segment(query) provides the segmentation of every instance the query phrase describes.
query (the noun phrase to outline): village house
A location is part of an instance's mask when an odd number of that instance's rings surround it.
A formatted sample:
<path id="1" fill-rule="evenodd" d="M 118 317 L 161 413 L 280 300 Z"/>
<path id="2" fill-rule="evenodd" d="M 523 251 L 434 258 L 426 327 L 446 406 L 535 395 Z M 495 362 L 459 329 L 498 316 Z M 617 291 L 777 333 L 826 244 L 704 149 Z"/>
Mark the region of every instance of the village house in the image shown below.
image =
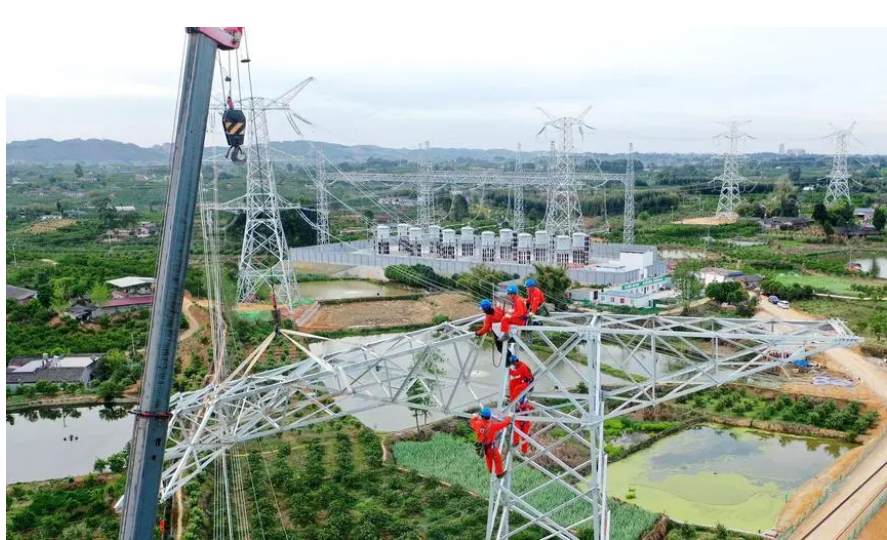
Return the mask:
<path id="1" fill-rule="evenodd" d="M 94 369 L 103 354 L 99 353 L 88 353 L 51 357 L 47 354 L 43 354 L 42 357 L 13 357 L 7 365 L 6 378 L 6 387 L 13 390 L 21 386 L 35 384 L 40 381 L 56 383 L 79 383 L 85 386 L 91 382 Z"/>
<path id="2" fill-rule="evenodd" d="M 26 304 L 32 300 L 36 299 L 38 294 L 36 291 L 7 284 L 6 287 L 6 300 L 13 300 L 20 304 Z"/>

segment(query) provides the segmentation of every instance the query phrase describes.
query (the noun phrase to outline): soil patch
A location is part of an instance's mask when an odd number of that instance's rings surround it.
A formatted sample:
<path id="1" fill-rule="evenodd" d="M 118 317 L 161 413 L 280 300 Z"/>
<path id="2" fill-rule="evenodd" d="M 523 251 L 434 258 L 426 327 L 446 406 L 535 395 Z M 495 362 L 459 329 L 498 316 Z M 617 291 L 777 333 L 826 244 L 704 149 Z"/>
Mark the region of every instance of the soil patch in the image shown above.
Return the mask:
<path id="1" fill-rule="evenodd" d="M 401 326 L 419 324 L 431 324 L 435 315 L 445 315 L 454 320 L 477 314 L 476 305 L 463 295 L 455 293 L 432 295 L 419 300 L 405 300 L 379 301 L 327 306 L 322 306 L 318 313 L 303 331 L 328 331 L 346 329 Z"/>
<path id="2" fill-rule="evenodd" d="M 731 224 L 736 222 L 738 218 L 734 217 L 734 218 L 719 217 L 709 216 L 711 217 L 690 218 L 673 222 L 673 224 L 694 225 L 712 225 Z"/>

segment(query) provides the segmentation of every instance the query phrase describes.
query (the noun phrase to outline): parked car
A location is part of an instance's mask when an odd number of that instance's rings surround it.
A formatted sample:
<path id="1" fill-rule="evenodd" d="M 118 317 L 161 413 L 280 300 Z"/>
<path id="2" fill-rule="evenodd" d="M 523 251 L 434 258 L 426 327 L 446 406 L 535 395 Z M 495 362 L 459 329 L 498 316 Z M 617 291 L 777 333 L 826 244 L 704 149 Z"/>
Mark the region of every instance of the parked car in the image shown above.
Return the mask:
<path id="1" fill-rule="evenodd" d="M 780 308 L 784 309 L 788 309 L 790 308 L 790 304 L 788 301 L 782 300 L 783 301 L 779 301 L 776 305 Z"/>
<path id="2" fill-rule="evenodd" d="M 767 299 L 773 304 L 778 304 L 779 300 L 780 301 L 778 297 L 776 296 L 771 296 Z"/>

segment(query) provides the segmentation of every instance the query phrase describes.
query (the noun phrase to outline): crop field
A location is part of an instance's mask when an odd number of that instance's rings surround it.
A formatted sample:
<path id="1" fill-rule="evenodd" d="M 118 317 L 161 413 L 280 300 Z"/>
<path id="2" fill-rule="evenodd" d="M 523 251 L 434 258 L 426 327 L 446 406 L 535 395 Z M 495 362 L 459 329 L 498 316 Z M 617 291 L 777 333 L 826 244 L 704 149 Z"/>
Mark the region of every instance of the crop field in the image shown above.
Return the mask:
<path id="1" fill-rule="evenodd" d="M 808 275 L 804 275 L 796 273 L 779 273 L 774 277 L 780 282 L 786 285 L 790 285 L 797 284 L 802 286 L 809 285 L 817 292 L 851 296 L 855 297 L 859 294 L 851 289 L 851 285 L 858 281 L 847 278 L 836 278 L 832 276 Z M 859 283 L 865 283 L 860 280 Z"/>
<path id="2" fill-rule="evenodd" d="M 482 495 L 489 493 L 489 475 L 486 470 L 484 460 L 478 457 L 472 445 L 463 439 L 447 434 L 438 433 L 431 440 L 425 442 L 405 441 L 396 443 L 393 450 L 397 463 L 421 474 L 429 475 Z M 611 499 L 609 507 L 611 511 L 611 537 L 615 540 L 636 540 L 652 527 L 658 516 L 641 508 Z M 551 486 L 540 490 L 529 498 L 539 510 L 544 512 L 556 507 L 572 497 L 572 493 L 562 486 Z M 514 473 L 512 483 L 514 490 L 520 494 L 544 483 L 548 478 L 539 471 L 523 468 Z M 578 501 L 553 515 L 559 523 L 573 523 L 589 515 L 591 511 L 590 504 Z"/>
<path id="3" fill-rule="evenodd" d="M 40 234 L 55 231 L 62 228 L 72 226 L 78 223 L 73 219 L 60 219 L 56 220 L 52 220 L 34 223 L 28 227 L 25 231 L 32 234 Z"/>

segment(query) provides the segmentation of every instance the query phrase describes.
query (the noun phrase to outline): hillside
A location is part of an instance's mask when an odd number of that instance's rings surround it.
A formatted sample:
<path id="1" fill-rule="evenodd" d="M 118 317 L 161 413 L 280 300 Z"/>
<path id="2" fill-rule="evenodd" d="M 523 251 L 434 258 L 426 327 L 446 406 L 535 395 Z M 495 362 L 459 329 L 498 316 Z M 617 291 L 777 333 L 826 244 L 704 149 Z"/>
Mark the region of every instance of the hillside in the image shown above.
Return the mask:
<path id="1" fill-rule="evenodd" d="M 137 145 L 102 139 L 75 139 L 60 141 L 49 139 L 38 139 L 25 141 L 15 141 L 6 144 L 7 162 L 47 163 L 161 163 L 168 161 L 168 155 L 157 147 L 151 148 L 144 148 Z"/>

